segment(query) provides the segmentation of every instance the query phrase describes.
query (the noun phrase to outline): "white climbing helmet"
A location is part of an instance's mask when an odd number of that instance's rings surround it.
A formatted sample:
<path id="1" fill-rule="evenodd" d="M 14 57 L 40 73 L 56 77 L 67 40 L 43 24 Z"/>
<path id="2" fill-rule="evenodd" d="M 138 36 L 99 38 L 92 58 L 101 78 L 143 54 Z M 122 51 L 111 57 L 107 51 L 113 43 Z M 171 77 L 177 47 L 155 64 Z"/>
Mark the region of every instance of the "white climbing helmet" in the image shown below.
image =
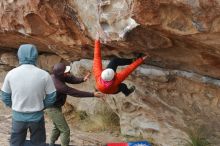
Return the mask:
<path id="1" fill-rule="evenodd" d="M 113 69 L 108 68 L 106 69 L 103 71 L 102 70 L 101 77 L 104 81 L 111 81 L 114 77 L 115 73 Z"/>

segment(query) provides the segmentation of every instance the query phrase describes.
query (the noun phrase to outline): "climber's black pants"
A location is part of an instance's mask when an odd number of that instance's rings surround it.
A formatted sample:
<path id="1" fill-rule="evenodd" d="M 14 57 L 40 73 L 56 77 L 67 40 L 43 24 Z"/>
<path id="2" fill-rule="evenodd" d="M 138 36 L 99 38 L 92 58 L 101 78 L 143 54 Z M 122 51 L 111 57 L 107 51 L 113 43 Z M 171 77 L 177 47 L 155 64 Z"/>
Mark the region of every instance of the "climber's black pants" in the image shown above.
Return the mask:
<path id="1" fill-rule="evenodd" d="M 133 61 L 133 59 L 129 59 L 121 58 L 116 57 L 116 58 L 111 59 L 109 63 L 106 68 L 110 68 L 114 70 L 116 72 L 118 66 L 122 66 L 131 64 Z"/>
<path id="2" fill-rule="evenodd" d="M 127 85 L 125 83 L 121 83 L 119 86 L 119 89 L 117 93 L 121 92 L 126 96 L 127 96 L 131 93 L 130 89 L 128 89 Z"/>

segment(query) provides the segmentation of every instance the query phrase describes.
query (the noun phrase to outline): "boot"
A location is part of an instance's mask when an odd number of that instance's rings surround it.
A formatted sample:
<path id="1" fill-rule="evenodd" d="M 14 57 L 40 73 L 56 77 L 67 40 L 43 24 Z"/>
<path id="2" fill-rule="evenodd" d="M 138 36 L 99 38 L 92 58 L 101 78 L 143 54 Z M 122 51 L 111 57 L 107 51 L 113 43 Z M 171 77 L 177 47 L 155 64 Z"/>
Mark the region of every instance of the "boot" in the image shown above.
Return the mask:
<path id="1" fill-rule="evenodd" d="M 131 86 L 129 89 L 129 93 L 125 95 L 128 96 L 135 91 L 136 87 L 135 86 Z"/>

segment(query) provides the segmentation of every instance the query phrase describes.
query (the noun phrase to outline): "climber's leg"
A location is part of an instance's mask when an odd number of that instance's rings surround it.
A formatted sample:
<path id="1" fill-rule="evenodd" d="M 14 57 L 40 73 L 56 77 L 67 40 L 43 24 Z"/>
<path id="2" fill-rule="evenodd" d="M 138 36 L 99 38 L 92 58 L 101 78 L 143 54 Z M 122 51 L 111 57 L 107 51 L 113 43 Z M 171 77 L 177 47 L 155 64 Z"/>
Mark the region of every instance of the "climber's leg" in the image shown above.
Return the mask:
<path id="1" fill-rule="evenodd" d="M 119 86 L 119 89 L 117 93 L 121 92 L 126 96 L 130 95 L 133 91 L 134 93 L 135 87 L 136 86 L 131 86 L 129 89 L 125 83 L 121 83 Z"/>
<path id="2" fill-rule="evenodd" d="M 110 68 L 114 70 L 116 72 L 118 66 L 122 66 L 131 64 L 133 61 L 133 59 L 129 59 L 114 57 L 116 58 L 111 59 L 109 63 L 106 68 Z"/>

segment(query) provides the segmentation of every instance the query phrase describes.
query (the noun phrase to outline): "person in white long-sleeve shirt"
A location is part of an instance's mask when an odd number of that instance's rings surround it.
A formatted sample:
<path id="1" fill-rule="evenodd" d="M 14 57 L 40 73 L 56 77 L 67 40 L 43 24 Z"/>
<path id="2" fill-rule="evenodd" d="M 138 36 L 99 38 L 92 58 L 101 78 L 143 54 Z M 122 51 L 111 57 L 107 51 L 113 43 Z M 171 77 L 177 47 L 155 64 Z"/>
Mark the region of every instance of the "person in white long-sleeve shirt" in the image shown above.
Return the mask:
<path id="1" fill-rule="evenodd" d="M 43 110 L 47 107 L 52 106 L 56 99 L 56 90 L 50 75 L 45 71 L 37 67 L 36 68 L 36 64 L 38 53 L 36 46 L 29 44 L 25 44 L 20 46 L 17 54 L 19 59 L 19 66 L 9 71 L 5 78 L 3 83 L 1 96 L 4 103 L 8 106 L 12 108 L 12 129 L 11 133 L 10 146 L 23 146 L 25 141 L 28 128 L 30 132 L 30 143 L 34 146 L 46 146 L 46 136 L 45 127 L 44 114 Z"/>

